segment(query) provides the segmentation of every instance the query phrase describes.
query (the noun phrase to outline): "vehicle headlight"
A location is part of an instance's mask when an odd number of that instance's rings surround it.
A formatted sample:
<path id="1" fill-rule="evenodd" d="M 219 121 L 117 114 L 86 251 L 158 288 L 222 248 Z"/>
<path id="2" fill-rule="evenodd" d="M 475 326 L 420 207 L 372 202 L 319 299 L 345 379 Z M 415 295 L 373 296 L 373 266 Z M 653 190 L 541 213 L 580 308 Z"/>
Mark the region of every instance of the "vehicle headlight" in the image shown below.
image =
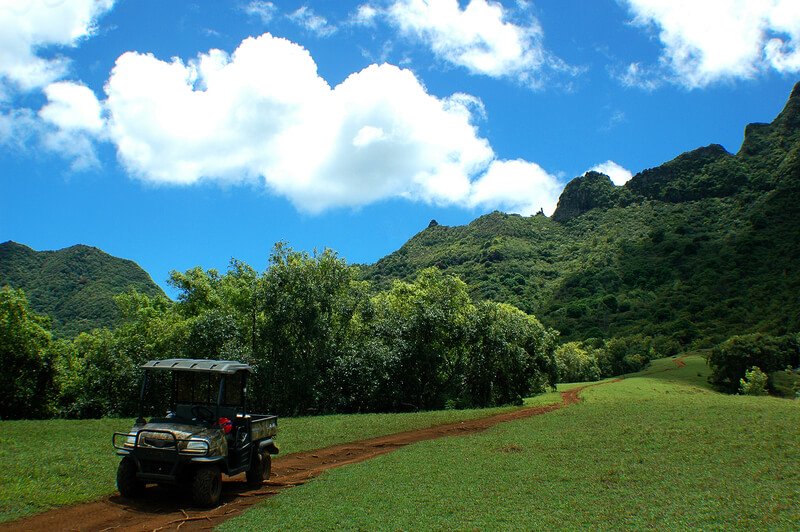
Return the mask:
<path id="1" fill-rule="evenodd" d="M 203 453 L 207 451 L 209 447 L 207 442 L 199 440 L 190 440 L 186 446 L 185 451 L 191 453 Z"/>
<path id="2" fill-rule="evenodd" d="M 136 443 L 137 434 L 139 433 L 135 432 L 131 432 L 127 435 L 126 440 L 124 445 L 127 447 L 134 447 Z"/>

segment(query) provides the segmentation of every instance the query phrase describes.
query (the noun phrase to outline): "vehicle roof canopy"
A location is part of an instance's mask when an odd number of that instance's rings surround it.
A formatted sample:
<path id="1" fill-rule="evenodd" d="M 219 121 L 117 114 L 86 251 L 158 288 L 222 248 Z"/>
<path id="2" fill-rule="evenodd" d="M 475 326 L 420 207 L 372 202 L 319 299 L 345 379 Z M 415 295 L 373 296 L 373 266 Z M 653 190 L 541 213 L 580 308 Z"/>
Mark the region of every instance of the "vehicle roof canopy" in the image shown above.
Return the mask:
<path id="1" fill-rule="evenodd" d="M 229 361 L 202 359 L 167 359 L 165 360 L 152 360 L 145 363 L 140 367 L 150 370 L 154 369 L 161 370 L 186 371 L 214 373 L 231 374 L 241 371 L 252 372 L 252 368 L 248 365 L 237 361 Z"/>

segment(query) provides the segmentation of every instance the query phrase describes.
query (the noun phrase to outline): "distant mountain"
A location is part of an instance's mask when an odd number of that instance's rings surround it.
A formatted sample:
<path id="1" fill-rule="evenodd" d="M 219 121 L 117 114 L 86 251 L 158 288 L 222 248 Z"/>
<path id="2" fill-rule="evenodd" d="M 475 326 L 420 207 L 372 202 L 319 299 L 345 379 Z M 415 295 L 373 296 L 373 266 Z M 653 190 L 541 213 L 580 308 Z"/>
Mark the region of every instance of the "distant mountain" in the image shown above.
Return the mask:
<path id="1" fill-rule="evenodd" d="M 459 228 L 433 225 L 415 236 L 398 250 L 364 269 L 364 277 L 385 288 L 394 279 L 410 279 L 419 269 L 433 265 L 462 277 L 472 288 L 474 297 L 509 302 L 535 315 L 570 339 L 644 334 L 682 345 L 706 345 L 733 334 L 757 330 L 777 334 L 800 331 L 800 102 L 800 86 L 798 82 L 781 114 L 770 124 L 747 125 L 741 150 L 734 155 L 714 144 L 681 155 L 658 167 L 640 172 L 623 186 L 615 186 L 606 175 L 590 172 L 566 185 L 552 219 L 541 215 L 525 217 L 494 212 Z"/>
<path id="2" fill-rule="evenodd" d="M 150 295 L 164 294 L 142 268 L 132 261 L 114 257 L 96 248 L 83 245 L 77 245 L 57 251 L 36 251 L 24 245 L 9 241 L 0 245 L 0 285 L 7 285 L 24 290 L 33 309 L 52 318 L 53 330 L 57 336 L 71 336 L 97 327 L 114 325 L 120 318 L 113 296 L 133 288 Z"/>

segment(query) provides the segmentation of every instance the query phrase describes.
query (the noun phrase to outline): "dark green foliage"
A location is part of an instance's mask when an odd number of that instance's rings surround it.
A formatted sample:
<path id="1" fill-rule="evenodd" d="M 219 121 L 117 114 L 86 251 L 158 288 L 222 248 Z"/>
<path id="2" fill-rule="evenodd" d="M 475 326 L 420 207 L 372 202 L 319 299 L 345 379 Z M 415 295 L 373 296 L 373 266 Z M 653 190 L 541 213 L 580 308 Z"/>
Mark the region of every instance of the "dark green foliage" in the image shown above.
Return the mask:
<path id="1" fill-rule="evenodd" d="M 712 350 L 708 358 L 708 363 L 712 370 L 710 382 L 720 389 L 732 393 L 739 391 L 740 379 L 745 377 L 746 371 L 755 366 L 768 374 L 783 369 L 800 365 L 800 345 L 797 336 L 787 336 L 777 337 L 761 334 L 751 334 L 731 337 Z"/>
<path id="2" fill-rule="evenodd" d="M 396 282 L 389 291 L 378 295 L 374 300 L 375 318 L 372 328 L 375 336 L 386 345 L 390 354 L 386 361 L 386 381 L 382 383 L 382 394 L 394 408 L 431 409 L 442 408 L 448 399 L 452 399 L 458 394 L 459 380 L 462 376 L 466 362 L 467 336 L 472 307 L 465 285 L 459 279 L 443 275 L 437 268 L 422 270 L 414 283 Z"/>
<path id="3" fill-rule="evenodd" d="M 270 259 L 270 267 L 260 280 L 257 296 L 257 343 L 252 355 L 258 371 L 259 393 L 262 402 L 270 405 L 276 412 L 296 414 L 330 410 L 340 401 L 329 387 L 336 382 L 329 376 L 334 367 L 342 369 L 335 361 L 339 355 L 360 352 L 358 342 L 364 338 L 360 333 L 358 314 L 368 298 L 365 284 L 356 280 L 356 271 L 349 267 L 330 250 L 314 256 L 292 250 L 279 243 Z"/>
<path id="4" fill-rule="evenodd" d="M 746 128 L 744 141 L 737 156 L 748 167 L 750 188 L 760 190 L 769 190 L 787 179 L 797 181 L 800 177 L 800 162 L 798 158 L 798 150 L 800 143 L 800 82 L 795 87 L 784 109 L 771 124 L 751 124 Z"/>
<path id="5" fill-rule="evenodd" d="M 522 404 L 523 397 L 533 392 L 541 393 L 558 382 L 558 371 L 554 351 L 557 333 L 546 328 L 535 318 L 510 305 L 491 302 L 483 302 L 478 304 L 469 325 L 470 333 L 466 346 L 468 351 L 465 376 L 465 390 L 461 400 L 462 404 L 482 406 L 506 404 Z"/>
<path id="6" fill-rule="evenodd" d="M 654 356 L 651 337 L 635 336 L 613 338 L 606 341 L 601 349 L 597 350 L 598 365 L 603 376 L 610 376 L 636 372 L 644 368 Z"/>
<path id="7" fill-rule="evenodd" d="M 446 406 L 487 406 L 513 403 L 555 384 L 557 377 L 553 353 L 557 333 L 516 308 L 495 303 L 473 304 L 463 281 L 432 268 L 421 272 L 413 282 L 396 282 L 389 291 L 372 294 L 366 281 L 360 281 L 358 269 L 348 265 L 330 250 L 312 256 L 278 244 L 263 275 L 235 260 L 225 274 L 196 268 L 171 274 L 171 284 L 179 290 L 177 302 L 132 291 L 115 297 L 124 321 L 114 330 L 100 329 L 55 343 L 55 382 L 51 388 L 55 412 L 67 418 L 136 415 L 141 366 L 146 360 L 183 357 L 231 359 L 249 362 L 255 370 L 250 382 L 251 408 L 285 414 L 414 410 L 442 408 Z"/>
<path id="8" fill-rule="evenodd" d="M 0 372 L 0 419 L 13 419 L 39 417 L 49 414 L 48 394 L 52 377 L 49 324 L 49 320 L 31 310 L 23 291 L 4 286 L 0 290 Z"/>
<path id="9" fill-rule="evenodd" d="M 723 197 L 737 192 L 747 181 L 745 173 L 731 161 L 732 156 L 721 145 L 714 144 L 682 154 L 657 168 L 645 170 L 636 175 L 624 187 L 636 196 L 670 202 L 681 202 L 701 199 L 707 197 Z"/>
<path id="10" fill-rule="evenodd" d="M 96 418 L 109 416 L 116 417 L 135 414 L 136 409 L 140 376 L 138 367 L 144 360 L 124 347 L 124 342 L 107 329 L 99 329 L 89 333 L 82 333 L 71 342 L 65 345 L 58 366 L 61 414 L 68 417 Z"/>
<path id="11" fill-rule="evenodd" d="M 767 388 L 768 376 L 757 367 L 755 366 L 745 372 L 745 377 L 740 380 L 740 391 L 743 395 L 758 396 L 762 396 L 767 395 Z"/>
<path id="12" fill-rule="evenodd" d="M 633 201 L 633 196 L 627 188 L 615 186 L 607 175 L 591 171 L 582 176 L 574 179 L 566 185 L 559 199 L 558 207 L 553 215 L 553 220 L 562 222 L 576 217 L 595 208 L 608 208 L 628 205 Z"/>
<path id="13" fill-rule="evenodd" d="M 800 370 L 796 370 L 789 368 L 784 370 L 774 372 L 769 375 L 769 382 L 775 395 L 792 399 L 799 398 L 800 394 Z"/>
<path id="14" fill-rule="evenodd" d="M 598 380 L 601 376 L 601 372 L 598 363 L 597 352 L 589 346 L 583 345 L 578 342 L 569 342 L 559 346 L 556 350 L 555 354 L 558 370 L 559 382 L 581 382 Z"/>
<path id="15" fill-rule="evenodd" d="M 111 256 L 94 247 L 78 245 L 56 251 L 37 252 L 26 246 L 9 241 L 0 245 L 0 285 L 5 284 L 24 290 L 30 301 L 31 308 L 37 312 L 51 316 L 54 335 L 58 337 L 70 337 L 97 327 L 108 327 L 119 323 L 121 316 L 114 300 L 114 296 L 132 288 L 149 295 L 163 295 L 162 291 L 136 263 Z"/>

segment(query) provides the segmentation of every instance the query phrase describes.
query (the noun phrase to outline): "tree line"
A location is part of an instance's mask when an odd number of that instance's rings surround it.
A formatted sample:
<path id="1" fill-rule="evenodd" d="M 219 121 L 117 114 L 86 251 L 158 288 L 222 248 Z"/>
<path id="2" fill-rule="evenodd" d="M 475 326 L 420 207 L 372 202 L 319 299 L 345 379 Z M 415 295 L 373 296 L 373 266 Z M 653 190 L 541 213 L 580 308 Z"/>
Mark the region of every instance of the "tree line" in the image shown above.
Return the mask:
<path id="1" fill-rule="evenodd" d="M 241 360 L 254 366 L 249 393 L 254 407 L 285 415 L 343 412 L 399 411 L 520 404 L 523 398 L 555 386 L 558 378 L 555 351 L 558 333 L 510 304 L 472 301 L 463 281 L 432 268 L 421 271 L 413 282 L 396 282 L 387 290 L 376 292 L 359 277 L 359 271 L 329 250 L 316 254 L 297 252 L 279 243 L 272 253 L 268 269 L 261 274 L 243 262 L 233 260 L 225 273 L 198 268 L 172 273 L 169 284 L 177 290 L 177 301 L 132 290 L 115 298 L 125 320 L 114 329 L 103 328 L 68 339 L 52 339 L 47 318 L 30 310 L 24 292 L 7 287 L 0 289 L 0 352 L 4 395 L 0 399 L 0 418 L 132 416 L 136 411 L 142 362 L 152 359 L 180 357 Z"/>

